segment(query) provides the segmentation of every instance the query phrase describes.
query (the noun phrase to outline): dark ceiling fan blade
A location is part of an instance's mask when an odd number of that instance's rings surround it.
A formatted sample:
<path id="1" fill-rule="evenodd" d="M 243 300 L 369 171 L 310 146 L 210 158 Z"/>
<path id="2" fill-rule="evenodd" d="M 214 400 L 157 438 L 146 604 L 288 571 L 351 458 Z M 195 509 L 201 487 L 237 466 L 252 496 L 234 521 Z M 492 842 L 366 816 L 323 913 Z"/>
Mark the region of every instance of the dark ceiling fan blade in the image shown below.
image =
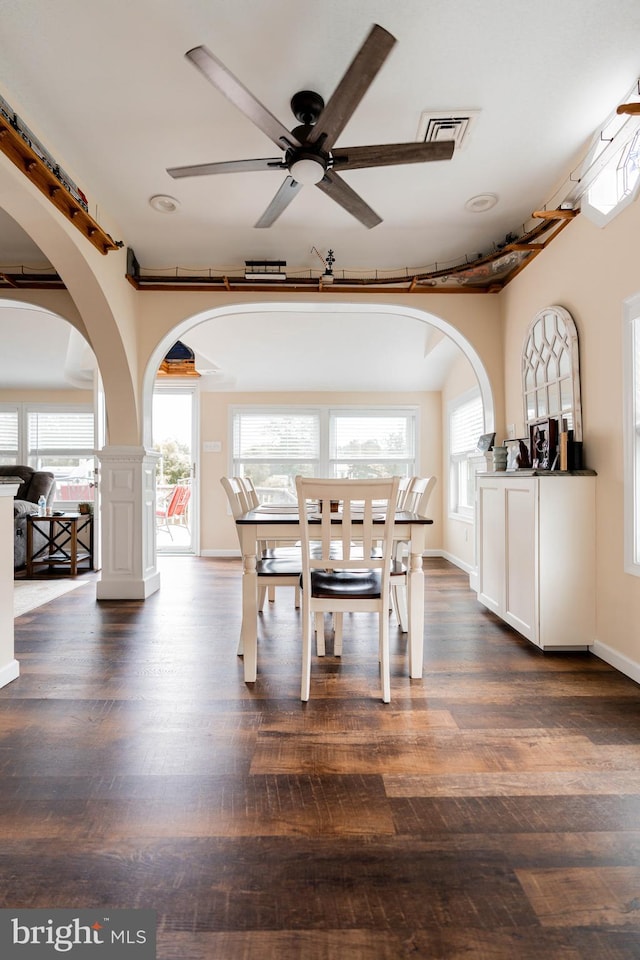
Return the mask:
<path id="1" fill-rule="evenodd" d="M 396 41 L 390 33 L 375 23 L 368 36 L 348 68 L 308 137 L 308 142 L 317 143 L 325 150 L 330 150 L 385 61 Z"/>
<path id="2" fill-rule="evenodd" d="M 640 102 L 631 102 L 619 105 L 616 110 L 617 114 L 623 114 L 636 115 L 640 114 Z"/>
<path id="3" fill-rule="evenodd" d="M 278 146 L 285 150 L 290 146 L 300 146 L 299 141 L 215 56 L 204 46 L 198 46 L 188 51 L 185 55 L 204 76 Z"/>
<path id="4" fill-rule="evenodd" d="M 316 186 L 339 204 L 369 229 L 379 224 L 382 220 L 347 183 L 332 170 L 327 170 L 324 177 Z"/>
<path id="5" fill-rule="evenodd" d="M 263 228 L 270 227 L 286 208 L 301 189 L 303 186 L 289 175 L 284 181 L 269 205 L 255 225 L 256 228 Z"/>
<path id="6" fill-rule="evenodd" d="M 281 158 L 267 158 L 265 159 L 252 159 L 246 160 L 217 162 L 170 168 L 166 172 L 173 178 L 178 178 L 252 171 L 271 170 L 281 171 L 287 169 Z"/>
<path id="7" fill-rule="evenodd" d="M 335 170 L 340 170 L 435 161 L 451 159 L 455 148 L 455 141 L 415 142 L 354 147 L 350 148 L 333 148 L 332 153 Z"/>

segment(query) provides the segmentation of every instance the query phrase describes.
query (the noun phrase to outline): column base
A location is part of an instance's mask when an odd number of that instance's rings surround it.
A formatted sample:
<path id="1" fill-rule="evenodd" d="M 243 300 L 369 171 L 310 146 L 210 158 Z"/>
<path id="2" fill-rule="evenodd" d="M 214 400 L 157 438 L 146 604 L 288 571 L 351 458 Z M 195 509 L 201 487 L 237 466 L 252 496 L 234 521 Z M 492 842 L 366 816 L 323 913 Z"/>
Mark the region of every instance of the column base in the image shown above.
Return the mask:
<path id="1" fill-rule="evenodd" d="M 4 667 L 0 668 L 0 688 L 5 686 L 9 683 L 18 678 L 20 673 L 19 662 L 14 659 L 8 662 Z"/>
<path id="2" fill-rule="evenodd" d="M 121 579 L 112 578 L 98 581 L 96 585 L 96 600 L 143 600 L 160 589 L 160 573 L 157 571 L 150 576 L 141 580 L 129 578 Z"/>

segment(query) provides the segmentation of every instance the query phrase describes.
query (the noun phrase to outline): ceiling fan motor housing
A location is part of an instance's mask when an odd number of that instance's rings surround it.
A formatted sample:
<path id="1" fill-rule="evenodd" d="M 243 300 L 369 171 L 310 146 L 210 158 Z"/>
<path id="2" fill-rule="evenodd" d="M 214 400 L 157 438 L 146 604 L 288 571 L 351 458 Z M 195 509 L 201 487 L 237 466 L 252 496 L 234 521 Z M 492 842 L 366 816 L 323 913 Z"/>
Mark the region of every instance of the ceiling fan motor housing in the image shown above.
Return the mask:
<path id="1" fill-rule="evenodd" d="M 305 126 L 312 126 L 316 123 L 324 108 L 325 104 L 323 99 L 317 92 L 305 90 L 297 93 L 293 96 L 290 103 L 292 111 L 297 120 Z"/>

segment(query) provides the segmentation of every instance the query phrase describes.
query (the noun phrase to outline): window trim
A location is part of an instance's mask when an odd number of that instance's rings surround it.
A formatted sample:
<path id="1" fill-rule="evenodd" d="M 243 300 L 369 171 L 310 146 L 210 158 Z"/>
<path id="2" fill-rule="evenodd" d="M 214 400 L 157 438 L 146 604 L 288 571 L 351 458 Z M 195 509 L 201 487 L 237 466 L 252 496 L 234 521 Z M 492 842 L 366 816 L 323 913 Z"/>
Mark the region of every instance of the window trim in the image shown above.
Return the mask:
<path id="1" fill-rule="evenodd" d="M 451 451 L 451 422 L 454 411 L 458 408 L 479 398 L 483 413 L 483 422 L 486 429 L 486 420 L 483 397 L 479 386 L 475 386 L 447 402 L 446 433 L 446 450 L 449 482 L 448 507 L 448 518 L 468 523 L 473 523 L 475 518 L 475 504 L 468 506 L 459 506 L 459 463 L 467 462 L 469 469 L 473 469 L 473 451 L 470 450 L 463 454 L 454 455 Z"/>
<path id="2" fill-rule="evenodd" d="M 635 337 L 640 338 L 640 292 L 624 302 L 623 329 L 623 447 L 624 469 L 624 569 L 626 573 L 640 577 L 640 427 L 640 410 L 636 409 L 636 386 L 640 378 L 640 363 L 636 366 L 634 345 Z"/>
<path id="3" fill-rule="evenodd" d="M 581 212 L 596 226 L 603 228 L 617 216 L 636 199 L 640 190 L 640 176 L 630 191 L 618 192 L 618 199 L 608 211 L 604 211 L 592 203 L 589 198 L 590 193 L 603 175 L 610 175 L 610 168 L 615 165 L 614 175 L 618 181 L 621 161 L 626 153 L 625 163 L 629 153 L 640 141 L 640 128 L 636 119 L 634 123 L 627 121 L 626 130 L 620 129 L 621 140 L 614 152 L 609 155 L 603 152 L 603 158 L 601 162 L 601 168 L 590 183 L 581 200 Z M 595 146 L 588 157 L 596 158 Z"/>

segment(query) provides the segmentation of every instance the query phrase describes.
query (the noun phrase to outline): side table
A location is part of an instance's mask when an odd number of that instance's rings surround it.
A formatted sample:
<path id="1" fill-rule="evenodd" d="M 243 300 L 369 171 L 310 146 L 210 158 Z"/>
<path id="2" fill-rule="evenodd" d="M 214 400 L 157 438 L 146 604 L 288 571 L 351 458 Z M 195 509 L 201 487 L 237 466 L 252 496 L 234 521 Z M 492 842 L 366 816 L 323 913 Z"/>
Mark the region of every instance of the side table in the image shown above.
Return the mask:
<path id="1" fill-rule="evenodd" d="M 93 516 L 88 514 L 64 514 L 56 516 L 43 516 L 31 515 L 27 517 L 26 570 L 27 577 L 32 576 L 36 568 L 42 566 L 67 565 L 71 576 L 76 576 L 78 572 L 78 565 L 83 562 L 88 562 L 87 570 L 93 569 Z M 43 545 L 34 551 L 34 529 L 45 539 Z"/>

